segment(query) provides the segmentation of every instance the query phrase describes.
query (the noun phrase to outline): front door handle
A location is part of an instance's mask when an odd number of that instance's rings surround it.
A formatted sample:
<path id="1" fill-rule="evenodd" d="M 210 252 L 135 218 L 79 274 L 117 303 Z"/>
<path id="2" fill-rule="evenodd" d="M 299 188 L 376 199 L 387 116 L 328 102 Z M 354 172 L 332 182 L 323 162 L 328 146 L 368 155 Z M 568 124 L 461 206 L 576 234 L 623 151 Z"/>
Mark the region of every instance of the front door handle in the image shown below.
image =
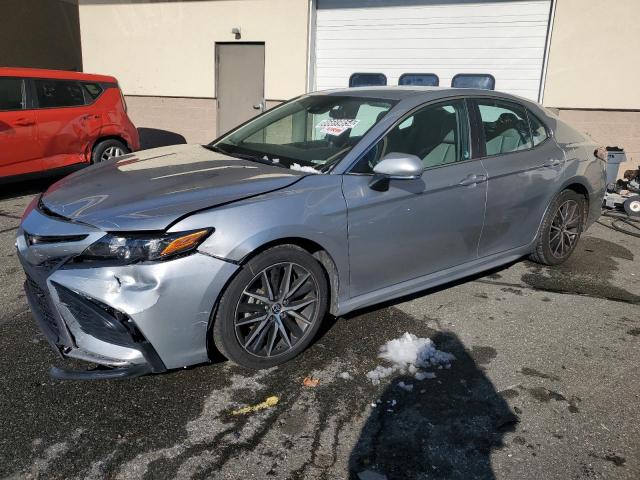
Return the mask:
<path id="1" fill-rule="evenodd" d="M 27 118 L 20 118 L 14 121 L 15 124 L 21 126 L 28 126 L 33 125 L 35 124 L 35 120 Z"/>
<path id="2" fill-rule="evenodd" d="M 471 174 L 459 182 L 459 185 L 464 186 L 470 186 L 487 181 L 487 176 L 483 174 Z"/>
<path id="3" fill-rule="evenodd" d="M 546 159 L 548 160 L 544 162 L 542 166 L 548 168 L 550 168 L 558 166 L 560 164 L 560 160 L 556 159 Z"/>

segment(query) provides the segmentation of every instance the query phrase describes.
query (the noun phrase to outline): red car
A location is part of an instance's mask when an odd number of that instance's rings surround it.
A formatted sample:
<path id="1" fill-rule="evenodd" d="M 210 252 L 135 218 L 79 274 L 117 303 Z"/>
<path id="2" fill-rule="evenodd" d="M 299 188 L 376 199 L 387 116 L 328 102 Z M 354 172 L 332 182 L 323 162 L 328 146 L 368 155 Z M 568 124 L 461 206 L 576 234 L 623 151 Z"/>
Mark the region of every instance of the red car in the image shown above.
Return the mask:
<path id="1" fill-rule="evenodd" d="M 128 117 L 124 98 L 115 77 L 62 71 L 16 68 L 0 68 L 0 179 L 7 177 L 44 171 L 81 163 L 95 163 L 139 149 L 139 137 L 136 128 Z"/>

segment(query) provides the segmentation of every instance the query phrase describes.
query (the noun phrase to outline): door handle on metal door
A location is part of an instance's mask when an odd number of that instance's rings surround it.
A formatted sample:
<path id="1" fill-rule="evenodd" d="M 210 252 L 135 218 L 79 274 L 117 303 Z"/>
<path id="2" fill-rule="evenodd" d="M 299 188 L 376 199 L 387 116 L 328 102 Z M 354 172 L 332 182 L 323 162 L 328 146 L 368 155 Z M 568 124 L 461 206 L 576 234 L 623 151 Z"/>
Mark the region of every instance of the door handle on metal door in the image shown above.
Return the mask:
<path id="1" fill-rule="evenodd" d="M 29 126 L 35 124 L 35 120 L 27 118 L 20 118 L 14 121 L 15 124 L 21 126 Z"/>
<path id="2" fill-rule="evenodd" d="M 487 181 L 487 176 L 483 174 L 471 174 L 459 182 L 459 185 L 464 186 L 470 186 Z"/>
<path id="3" fill-rule="evenodd" d="M 100 117 L 101 116 L 97 115 L 88 114 L 81 117 L 82 120 L 99 119 Z"/>
<path id="4" fill-rule="evenodd" d="M 560 164 L 560 160 L 556 159 L 549 159 L 541 166 L 546 167 L 554 167 L 559 165 Z"/>

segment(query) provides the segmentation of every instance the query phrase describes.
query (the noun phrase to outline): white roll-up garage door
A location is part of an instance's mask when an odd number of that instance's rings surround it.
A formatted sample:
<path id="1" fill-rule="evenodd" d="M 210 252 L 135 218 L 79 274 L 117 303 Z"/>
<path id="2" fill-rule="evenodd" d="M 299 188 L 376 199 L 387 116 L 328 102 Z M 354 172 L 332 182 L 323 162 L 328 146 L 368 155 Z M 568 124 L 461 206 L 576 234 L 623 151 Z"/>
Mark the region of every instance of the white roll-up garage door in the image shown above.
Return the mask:
<path id="1" fill-rule="evenodd" d="M 462 73 L 490 73 L 496 80 L 495 89 L 538 100 L 552 0 L 507 1 L 427 0 L 317 0 L 315 39 L 315 86 L 317 90 L 347 87 L 351 74 L 360 72 L 382 73 L 387 76 L 387 85 L 397 85 L 399 77 L 404 73 L 433 73 L 439 76 L 439 86 L 450 86 L 453 76 Z"/>

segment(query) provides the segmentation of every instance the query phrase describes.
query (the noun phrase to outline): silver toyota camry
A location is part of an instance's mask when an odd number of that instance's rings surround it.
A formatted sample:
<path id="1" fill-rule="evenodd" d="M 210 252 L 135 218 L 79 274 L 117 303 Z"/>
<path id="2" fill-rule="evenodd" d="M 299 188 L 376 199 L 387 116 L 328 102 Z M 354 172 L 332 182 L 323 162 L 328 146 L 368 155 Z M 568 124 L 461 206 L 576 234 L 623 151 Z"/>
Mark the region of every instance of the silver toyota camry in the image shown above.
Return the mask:
<path id="1" fill-rule="evenodd" d="M 37 324 L 60 356 L 81 359 L 106 367 L 86 371 L 52 368 L 56 378 L 116 378 L 164 371 L 208 361 L 215 351 L 246 368 L 267 368 L 292 359 L 312 342 L 324 318 L 419 291 L 527 256 L 545 265 L 558 265 L 570 256 L 583 231 L 598 218 L 605 187 L 605 164 L 592 141 L 537 104 L 517 97 L 483 90 L 398 87 L 338 90 L 304 95 L 264 113 L 208 145 L 180 145 L 129 154 L 82 170 L 57 182 L 26 209 L 17 237 L 17 249 L 26 274 L 26 294 Z"/>

